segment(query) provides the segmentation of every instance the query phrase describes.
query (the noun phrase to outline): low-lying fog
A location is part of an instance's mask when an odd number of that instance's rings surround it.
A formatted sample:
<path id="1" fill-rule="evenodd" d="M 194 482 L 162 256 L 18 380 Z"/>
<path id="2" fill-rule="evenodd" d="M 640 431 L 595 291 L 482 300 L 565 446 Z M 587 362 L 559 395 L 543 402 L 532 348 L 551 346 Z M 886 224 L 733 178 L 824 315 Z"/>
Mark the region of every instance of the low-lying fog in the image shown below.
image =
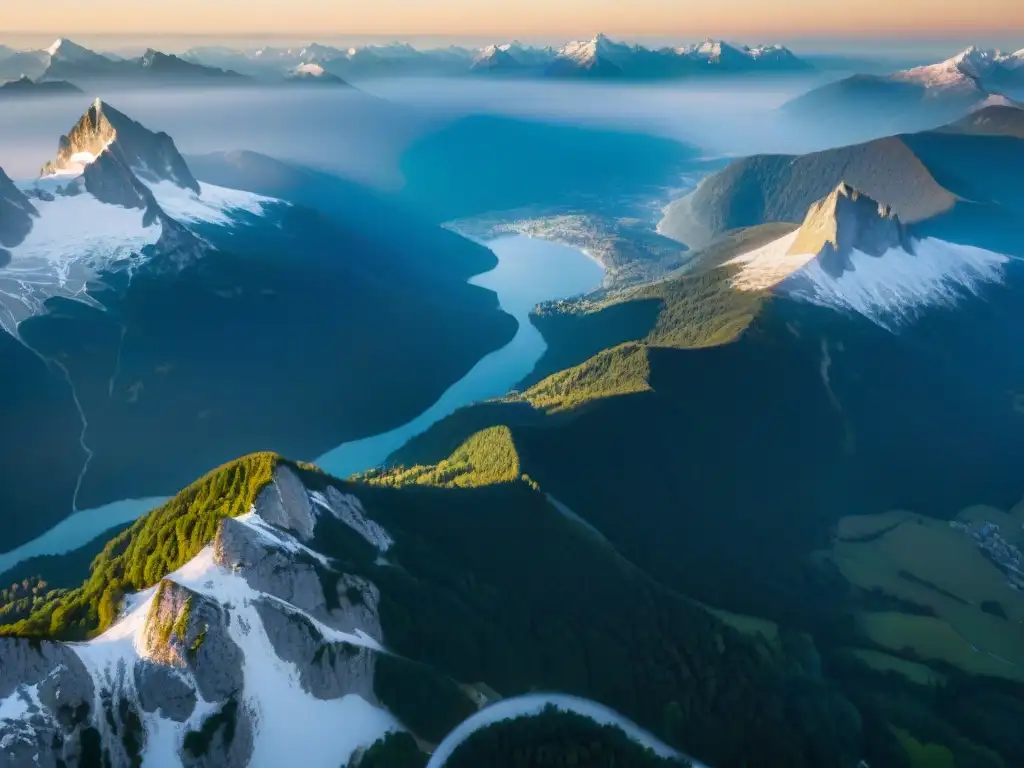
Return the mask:
<path id="1" fill-rule="evenodd" d="M 5 103 L 0 111 L 0 165 L 14 178 L 30 178 L 55 151 L 60 134 L 68 130 L 97 94 L 150 129 L 167 131 L 186 155 L 222 150 L 245 149 L 315 165 L 388 188 L 400 184 L 399 160 L 404 150 L 417 138 L 467 114 L 484 114 L 616 129 L 668 138 L 693 145 L 705 156 L 727 156 L 769 151 L 805 152 L 828 142 L 805 127 L 782 125 L 776 114 L 778 106 L 839 73 L 825 75 L 707 80 L 665 84 L 591 84 L 467 78 L 374 80 L 357 84 L 360 89 L 255 87 L 233 90 L 114 92 Z"/>

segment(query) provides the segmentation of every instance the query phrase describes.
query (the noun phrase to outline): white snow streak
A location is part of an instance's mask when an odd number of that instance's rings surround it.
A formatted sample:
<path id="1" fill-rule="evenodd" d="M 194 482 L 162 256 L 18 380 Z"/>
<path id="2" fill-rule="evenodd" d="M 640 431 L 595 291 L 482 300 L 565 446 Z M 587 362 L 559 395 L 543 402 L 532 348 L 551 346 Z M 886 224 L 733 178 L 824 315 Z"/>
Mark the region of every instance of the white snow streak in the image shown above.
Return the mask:
<path id="1" fill-rule="evenodd" d="M 366 517 L 361 501 L 354 495 L 342 493 L 332 486 L 328 488 L 327 495 L 314 491 L 310 495 L 311 500 L 347 525 L 382 553 L 387 552 L 395 542 L 383 527 L 376 522 Z"/>
<path id="2" fill-rule="evenodd" d="M 681 757 L 680 753 L 610 708 L 589 700 L 562 694 L 542 694 L 538 693 L 502 700 L 483 709 L 466 720 L 450 733 L 436 749 L 428 763 L 427 768 L 442 768 L 458 747 L 477 731 L 499 722 L 519 717 L 539 714 L 549 703 L 561 711 L 574 712 L 589 718 L 602 725 L 613 725 L 619 727 L 634 741 L 648 747 L 663 757 Z M 701 763 L 693 761 L 694 768 L 708 768 Z"/>
<path id="3" fill-rule="evenodd" d="M 159 206 L 168 216 L 182 223 L 200 222 L 222 224 L 232 224 L 232 214 L 247 213 L 258 215 L 262 214 L 264 205 L 281 201 L 251 193 L 207 184 L 200 184 L 201 193 L 197 196 L 192 190 L 184 189 L 169 181 L 147 184 L 153 193 Z"/>

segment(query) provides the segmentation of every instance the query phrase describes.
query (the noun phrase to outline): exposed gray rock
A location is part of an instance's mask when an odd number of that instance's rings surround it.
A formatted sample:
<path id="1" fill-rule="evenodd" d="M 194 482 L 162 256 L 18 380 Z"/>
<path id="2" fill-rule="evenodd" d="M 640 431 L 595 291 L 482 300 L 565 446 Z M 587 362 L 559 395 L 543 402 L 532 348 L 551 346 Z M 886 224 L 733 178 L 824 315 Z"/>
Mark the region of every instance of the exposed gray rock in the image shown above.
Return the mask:
<path id="1" fill-rule="evenodd" d="M 825 272 L 834 278 L 853 268 L 850 258 L 852 252 L 856 250 L 874 257 L 880 257 L 893 248 L 910 248 L 902 225 L 891 209 L 860 193 L 845 183 L 840 183 L 832 193 L 811 206 L 789 252 L 795 254 L 817 254 L 819 263 Z"/>
<path id="2" fill-rule="evenodd" d="M 25 768 L 38 766 L 42 768 L 56 768 L 58 759 L 64 756 L 52 747 L 56 732 L 51 721 L 41 714 L 34 714 L 22 720 L 16 722 L 6 721 L 0 722 L 0 768 Z"/>
<path id="3" fill-rule="evenodd" d="M 361 630 L 379 642 L 384 642 L 378 613 L 379 591 L 369 580 L 350 574 L 338 574 L 310 556 L 284 551 L 268 541 L 252 528 L 231 518 L 221 521 L 215 541 L 215 558 L 217 563 L 238 572 L 254 590 L 265 593 L 295 606 L 329 627 L 348 632 Z M 333 591 L 331 601 L 326 590 Z"/>
<path id="4" fill-rule="evenodd" d="M 281 599 L 322 620 L 327 620 L 327 605 L 323 586 L 312 557 L 302 558 L 293 553 L 283 551 L 262 537 L 259 532 L 231 518 L 226 518 L 221 522 L 215 542 L 215 558 L 219 564 L 237 571 L 253 589 Z"/>
<path id="5" fill-rule="evenodd" d="M 269 600 L 262 600 L 255 604 L 264 628 L 277 654 L 281 659 L 296 664 L 303 689 L 319 699 L 337 699 L 349 694 L 356 694 L 373 703 L 373 678 L 376 653 L 365 647 L 325 640 L 322 634 L 307 618 Z"/>
<path id="6" fill-rule="evenodd" d="M 18 189 L 2 169 L 0 169 L 0 246 L 13 247 L 22 242 L 31 230 L 33 225 L 33 218 L 38 217 L 38 212 L 27 197 Z M 0 266 L 5 265 L 0 258 Z"/>
<path id="7" fill-rule="evenodd" d="M 197 695 L 191 684 L 177 671 L 166 666 L 141 659 L 134 667 L 135 685 L 140 705 L 147 713 L 158 713 L 162 716 L 178 722 L 184 722 L 192 715 L 197 703 Z"/>
<path id="8" fill-rule="evenodd" d="M 156 663 L 188 670 L 192 675 L 199 693 L 205 701 L 223 701 L 242 690 L 244 680 L 242 670 L 243 654 L 230 636 L 228 628 L 229 617 L 225 608 L 209 598 L 168 580 L 163 580 L 159 585 L 143 629 L 141 652 L 146 659 Z M 146 705 L 157 708 L 183 706 L 177 702 L 148 699 Z"/>
<path id="9" fill-rule="evenodd" d="M 38 685 L 40 702 L 54 710 L 64 706 L 77 706 L 83 703 L 89 704 L 93 701 L 94 691 L 92 680 L 85 666 L 74 652 L 64 644 L 53 642 L 42 642 L 16 638 L 0 638 L 0 699 L 6 698 L 20 688 Z"/>
<path id="10" fill-rule="evenodd" d="M 103 152 L 91 163 L 85 166 L 82 176 L 87 190 L 100 201 L 109 204 L 144 210 L 148 207 L 151 195 L 147 195 L 143 185 L 138 180 L 129 167 L 111 153 Z"/>
<path id="11" fill-rule="evenodd" d="M 251 715 L 244 705 L 238 703 L 238 699 L 232 698 L 225 703 L 219 711 L 206 719 L 199 729 L 206 728 L 209 738 L 202 740 L 197 746 L 187 735 L 180 753 L 183 768 L 244 768 L 249 765 L 253 750 L 254 740 L 254 729 Z"/>
<path id="12" fill-rule="evenodd" d="M 268 523 L 296 534 L 302 542 L 312 539 L 315 526 L 315 517 L 307 490 L 296 473 L 287 466 L 279 465 L 274 470 L 272 482 L 266 486 L 258 496 L 254 505 L 256 514 Z"/>

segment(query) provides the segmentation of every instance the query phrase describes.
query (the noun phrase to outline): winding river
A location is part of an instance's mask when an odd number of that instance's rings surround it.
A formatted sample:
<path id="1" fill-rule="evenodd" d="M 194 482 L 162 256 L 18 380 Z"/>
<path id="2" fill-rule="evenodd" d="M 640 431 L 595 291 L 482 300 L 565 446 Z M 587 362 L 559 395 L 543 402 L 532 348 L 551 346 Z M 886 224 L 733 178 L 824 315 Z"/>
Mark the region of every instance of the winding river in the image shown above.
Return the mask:
<path id="1" fill-rule="evenodd" d="M 499 722 L 519 717 L 539 714 L 546 706 L 551 705 L 562 711 L 573 712 L 587 717 L 602 725 L 613 725 L 619 727 L 634 741 L 652 750 L 660 756 L 672 758 L 685 757 L 691 761 L 694 768 L 709 768 L 704 765 L 687 757 L 666 744 L 650 733 L 610 708 L 593 701 L 564 694 L 548 694 L 536 693 L 502 700 L 486 707 L 470 717 L 451 732 L 434 751 L 426 768 L 442 768 L 457 748 L 475 732 Z"/>
<path id="2" fill-rule="evenodd" d="M 380 465 L 388 456 L 412 438 L 461 407 L 477 401 L 501 396 L 532 371 L 546 347 L 543 337 L 529 321 L 529 313 L 537 303 L 578 295 L 599 287 L 603 277 L 603 268 L 580 250 L 568 246 L 515 234 L 486 242 L 498 257 L 499 263 L 493 270 L 473 278 L 470 282 L 496 291 L 502 309 L 515 317 L 519 324 L 518 332 L 507 345 L 481 359 L 463 378 L 452 384 L 432 406 L 409 422 L 388 432 L 342 444 L 316 459 L 315 463 L 331 474 L 343 477 Z M 0 574 L 34 556 L 63 554 L 80 548 L 114 528 L 131 522 L 163 502 L 164 497 L 117 501 L 97 508 L 77 511 L 42 535 L 18 548 L 0 555 Z"/>

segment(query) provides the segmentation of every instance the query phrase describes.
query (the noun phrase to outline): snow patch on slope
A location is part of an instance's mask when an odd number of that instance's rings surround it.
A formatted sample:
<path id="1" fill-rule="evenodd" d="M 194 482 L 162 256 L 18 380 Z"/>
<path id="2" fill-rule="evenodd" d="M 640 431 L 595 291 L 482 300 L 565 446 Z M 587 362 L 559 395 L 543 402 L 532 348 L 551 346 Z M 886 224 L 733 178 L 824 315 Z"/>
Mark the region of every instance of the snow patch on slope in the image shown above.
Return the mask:
<path id="1" fill-rule="evenodd" d="M 38 708 L 40 705 L 38 695 L 38 684 L 30 686 L 21 686 L 5 699 L 0 699 L 0 721 L 7 720 L 16 721 L 28 714 L 33 707 Z"/>
<path id="2" fill-rule="evenodd" d="M 86 256 L 93 262 L 107 262 L 138 253 L 144 246 L 156 243 L 162 231 L 158 222 L 144 227 L 142 211 L 102 203 L 90 194 L 83 193 L 70 196 L 57 195 L 53 201 L 32 200 L 40 216 L 23 242 L 9 250 L 13 257 L 8 268 L 17 270 L 19 261 L 30 262 L 40 261 L 53 265 L 54 273 L 65 279 L 67 265 Z"/>
<path id="3" fill-rule="evenodd" d="M 148 184 L 161 209 L 171 218 L 183 223 L 203 223 L 232 224 L 232 216 L 241 213 L 261 215 L 265 205 L 281 201 L 248 192 L 207 184 L 200 184 L 200 196 L 169 181 Z"/>
<path id="4" fill-rule="evenodd" d="M 792 297 L 820 305 L 861 314 L 885 326 L 891 318 L 899 319 L 912 316 L 915 311 L 930 305 L 951 304 L 966 294 L 976 294 L 981 284 L 999 282 L 1009 258 L 998 253 L 930 238 L 913 241 L 913 253 L 899 248 L 891 248 L 881 256 L 873 257 L 855 249 L 850 255 L 851 268 L 836 278 L 825 272 L 815 254 L 790 254 L 789 250 L 798 237 L 799 231 L 726 262 L 742 267 L 732 285 L 739 290 L 766 290 L 776 286 Z"/>
<path id="5" fill-rule="evenodd" d="M 159 221 L 144 225 L 144 211 L 105 204 L 85 192 L 71 196 L 57 195 L 51 200 L 33 199 L 33 204 L 40 215 L 27 236 L 19 245 L 8 249 L 11 259 L 0 271 L 0 326 L 16 337 L 18 324 L 25 319 L 44 313 L 46 300 L 56 296 L 77 299 L 94 306 L 99 306 L 86 293 L 87 283 L 100 272 L 130 265 L 145 247 L 156 244 L 163 232 Z"/>

